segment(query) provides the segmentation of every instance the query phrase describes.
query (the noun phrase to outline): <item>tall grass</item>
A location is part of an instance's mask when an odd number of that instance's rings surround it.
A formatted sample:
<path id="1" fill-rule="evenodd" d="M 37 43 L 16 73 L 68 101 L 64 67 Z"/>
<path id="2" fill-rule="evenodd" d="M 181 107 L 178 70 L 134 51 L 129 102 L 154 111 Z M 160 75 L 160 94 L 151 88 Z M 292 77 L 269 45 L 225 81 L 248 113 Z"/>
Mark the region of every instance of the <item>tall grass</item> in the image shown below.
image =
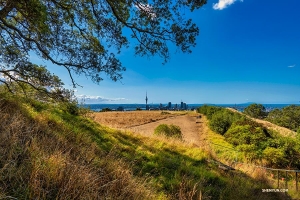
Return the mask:
<path id="1" fill-rule="evenodd" d="M 97 146 L 78 126 L 76 129 L 71 129 L 67 126 L 75 126 L 71 124 L 64 126 L 63 121 L 56 120 L 58 117 L 53 114 L 49 117 L 49 112 L 54 112 L 49 110 L 33 118 L 33 109 L 31 114 L 27 115 L 19 104 L 11 100 L 1 99 L 0 104 L 1 113 L 0 116 L 0 173 L 0 193 L 3 199 L 8 196 L 20 199 L 95 199 L 152 199 L 157 195 L 153 191 L 145 186 L 144 179 L 134 178 L 128 165 L 121 160 L 104 153 Z M 64 114 L 65 120 L 69 116 Z"/>
<path id="2" fill-rule="evenodd" d="M 244 175 L 224 172 L 211 163 L 207 162 L 209 154 L 201 149 L 187 145 L 180 141 L 159 138 L 153 139 L 137 136 L 131 133 L 117 131 L 100 125 L 87 118 L 69 113 L 58 105 L 45 104 L 31 100 L 21 99 L 16 100 L 12 97 L 0 96 L 0 198 L 14 199 L 180 199 L 257 199 L 258 195 L 253 192 L 259 188 L 254 180 Z M 258 194 L 265 199 L 281 199 L 275 194 Z"/>

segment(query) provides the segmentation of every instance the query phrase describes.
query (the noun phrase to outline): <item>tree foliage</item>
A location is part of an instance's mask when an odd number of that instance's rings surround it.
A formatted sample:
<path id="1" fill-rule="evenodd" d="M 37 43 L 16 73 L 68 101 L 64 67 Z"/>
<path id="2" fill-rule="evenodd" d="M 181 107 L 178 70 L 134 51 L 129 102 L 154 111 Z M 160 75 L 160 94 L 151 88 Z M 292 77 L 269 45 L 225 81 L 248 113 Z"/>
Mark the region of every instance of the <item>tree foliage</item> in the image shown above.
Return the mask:
<path id="1" fill-rule="evenodd" d="M 0 80 L 4 84 L 0 86 L 0 91 L 3 92 L 9 91 L 9 92 L 23 96 L 29 97 L 34 99 L 46 102 L 56 100 L 54 101 L 59 101 L 68 102 L 76 104 L 77 102 L 74 97 L 74 91 L 63 88 L 63 83 L 58 76 L 52 74 L 43 66 L 39 66 L 28 62 L 26 63 L 17 63 L 18 72 L 12 69 L 8 72 L 4 72 Z"/>
<path id="2" fill-rule="evenodd" d="M 197 109 L 199 112 L 207 116 L 210 128 L 217 133 L 223 135 L 225 140 L 236 147 L 237 150 L 244 153 L 246 160 L 254 161 L 262 161 L 269 166 L 287 168 L 300 168 L 300 144 L 299 139 L 284 137 L 260 124 L 244 115 L 238 114 L 224 108 L 205 105 Z M 289 106 L 281 110 L 277 109 L 270 112 L 267 119 L 275 121 L 282 124 L 286 123 L 292 127 L 296 127 L 297 121 L 300 117 L 297 114 L 300 107 L 294 106 Z M 259 106 L 255 105 L 254 108 L 260 108 L 258 109 L 249 109 L 253 111 L 264 110 Z M 258 114 L 261 112 L 253 112 Z"/>
<path id="3" fill-rule="evenodd" d="M 213 118 L 211 117 L 217 112 L 222 110 L 224 108 L 213 106 L 208 105 L 204 105 L 200 107 L 196 110 L 200 113 L 206 115 L 209 120 Z"/>
<path id="4" fill-rule="evenodd" d="M 145 0 L 84 0 L 80 1 L 62 0 L 2 0 L 0 4 L 0 74 L 7 76 L 14 76 L 14 80 L 20 82 L 27 82 L 22 76 L 34 69 L 27 66 L 35 66 L 30 62 L 29 55 L 36 55 L 41 59 L 49 61 L 58 66 L 64 67 L 69 75 L 75 88 L 76 83 L 73 79 L 73 74 L 85 75 L 98 84 L 103 78 L 103 74 L 116 81 L 122 78 L 122 73 L 125 69 L 116 55 L 124 48 L 129 47 L 130 43 L 128 38 L 133 38 L 136 42 L 133 47 L 138 56 L 151 56 L 160 55 L 165 63 L 170 57 L 168 46 L 172 42 L 183 52 L 191 53 L 191 47 L 195 46 L 196 37 L 199 33 L 199 29 L 192 20 L 185 17 L 183 13 L 187 9 L 192 11 L 199 8 L 206 3 L 206 0 L 190 0 L 186 1 L 156 0 L 149 1 Z M 6 80 L 2 78 L 1 82 L 6 84 Z"/>
<path id="5" fill-rule="evenodd" d="M 209 123 L 210 128 L 217 133 L 222 134 L 222 135 L 229 129 L 233 122 L 240 118 L 241 117 L 240 114 L 236 113 L 233 112 L 225 108 L 218 107 L 214 106 L 207 105 L 203 105 L 197 109 L 198 112 L 207 116 L 208 119 L 210 120 Z"/>
<path id="6" fill-rule="evenodd" d="M 266 117 L 267 115 L 265 107 L 261 104 L 252 104 L 250 105 L 244 109 L 244 113 L 252 117 L 262 119 Z"/>
<path id="7" fill-rule="evenodd" d="M 300 106 L 292 105 L 285 107 L 282 109 L 275 109 L 269 112 L 267 119 L 267 120 L 280 126 L 281 126 L 285 127 L 294 131 L 298 131 L 299 133 L 300 125 Z"/>

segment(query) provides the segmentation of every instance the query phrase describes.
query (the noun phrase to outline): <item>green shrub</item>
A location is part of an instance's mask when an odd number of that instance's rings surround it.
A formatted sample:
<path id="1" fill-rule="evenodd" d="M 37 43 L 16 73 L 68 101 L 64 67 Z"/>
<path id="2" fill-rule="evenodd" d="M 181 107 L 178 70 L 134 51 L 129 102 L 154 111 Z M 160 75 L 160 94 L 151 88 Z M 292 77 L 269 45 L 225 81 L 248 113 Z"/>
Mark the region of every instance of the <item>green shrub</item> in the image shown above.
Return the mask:
<path id="1" fill-rule="evenodd" d="M 265 107 L 261 104 L 252 104 L 250 105 L 244 109 L 244 113 L 254 118 L 257 118 L 262 119 L 266 117 L 267 115 L 267 113 Z"/>
<path id="2" fill-rule="evenodd" d="M 79 105 L 78 107 L 77 103 L 73 102 L 59 102 L 59 104 L 58 105 L 61 110 L 72 115 L 79 115 Z"/>
<path id="3" fill-rule="evenodd" d="M 196 110 L 200 113 L 206 115 L 206 116 L 210 121 L 212 117 L 216 112 L 223 110 L 224 108 L 217 107 L 215 106 L 204 105 L 200 107 Z"/>
<path id="4" fill-rule="evenodd" d="M 255 160 L 259 158 L 261 158 L 261 152 L 257 150 L 257 147 L 253 144 L 240 144 L 242 145 L 238 145 L 237 148 L 240 151 L 244 153 L 245 157 L 248 161 L 252 161 Z"/>
<path id="5" fill-rule="evenodd" d="M 260 147 L 262 142 L 264 142 L 268 140 L 268 138 L 265 133 L 263 129 L 260 127 L 253 127 L 249 125 L 233 125 L 224 135 L 227 141 L 234 145 L 249 144 L 253 144 L 257 146 L 258 147 Z"/>
<path id="6" fill-rule="evenodd" d="M 173 125 L 161 124 L 155 128 L 154 133 L 154 134 L 159 135 L 165 135 L 167 137 L 172 137 L 182 139 L 182 135 L 180 127 L 172 124 Z"/>
<path id="7" fill-rule="evenodd" d="M 300 112 L 298 113 L 298 108 L 300 111 L 300 106 L 289 106 L 281 110 L 277 109 L 269 113 L 268 120 L 279 123 L 299 132 L 296 138 L 284 137 L 278 133 L 267 128 L 253 120 L 243 115 L 231 111 L 227 109 L 204 105 L 204 106 L 198 108 L 198 112 L 208 116 L 210 129 L 224 136 L 225 140 L 236 147 L 241 153 L 243 153 L 246 159 L 251 161 L 258 160 L 264 160 L 268 166 L 286 168 L 286 167 L 293 168 L 300 168 L 300 127 L 296 124 L 300 123 Z"/>
<path id="8" fill-rule="evenodd" d="M 286 166 L 287 162 L 286 158 L 285 157 L 285 151 L 284 153 L 283 149 L 279 149 L 271 147 L 266 147 L 268 148 L 264 149 L 263 154 L 264 157 L 268 163 L 268 165 L 274 166 L 278 166 L 283 165 L 281 166 Z"/>
<path id="9" fill-rule="evenodd" d="M 285 107 L 281 110 L 279 109 L 275 109 L 271 111 L 268 115 L 267 120 L 280 126 L 282 126 L 292 130 L 296 132 L 300 127 L 300 106 L 292 105 Z"/>
<path id="10" fill-rule="evenodd" d="M 113 110 L 109 108 L 104 108 L 99 112 L 108 112 Z"/>

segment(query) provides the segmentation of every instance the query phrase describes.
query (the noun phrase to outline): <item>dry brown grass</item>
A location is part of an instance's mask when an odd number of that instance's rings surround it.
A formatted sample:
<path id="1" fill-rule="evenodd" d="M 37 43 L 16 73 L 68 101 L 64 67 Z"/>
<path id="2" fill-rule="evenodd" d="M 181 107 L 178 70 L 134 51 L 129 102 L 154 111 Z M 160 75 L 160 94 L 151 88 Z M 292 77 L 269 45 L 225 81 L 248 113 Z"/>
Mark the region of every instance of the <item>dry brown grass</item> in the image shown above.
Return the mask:
<path id="1" fill-rule="evenodd" d="M 131 171 L 131 167 L 120 159 L 114 156 L 112 152 L 108 154 L 102 153 L 93 142 L 84 136 L 77 136 L 72 131 L 62 127 L 58 124 L 51 124 L 51 128 L 48 127 L 52 121 L 45 116 L 40 116 L 33 118 L 27 115 L 17 103 L 0 98 L 0 196 L 1 199 L 156 199 L 154 192 L 145 183 L 146 179 L 141 179 L 134 177 Z"/>
<path id="2" fill-rule="evenodd" d="M 94 112 L 92 115 L 95 121 L 103 125 L 105 125 L 114 128 L 128 128 L 153 122 L 164 119 L 184 114 L 184 112 L 177 112 L 169 111 L 165 114 L 164 115 L 162 111 L 135 111 L 117 112 L 114 111 L 110 112 Z"/>

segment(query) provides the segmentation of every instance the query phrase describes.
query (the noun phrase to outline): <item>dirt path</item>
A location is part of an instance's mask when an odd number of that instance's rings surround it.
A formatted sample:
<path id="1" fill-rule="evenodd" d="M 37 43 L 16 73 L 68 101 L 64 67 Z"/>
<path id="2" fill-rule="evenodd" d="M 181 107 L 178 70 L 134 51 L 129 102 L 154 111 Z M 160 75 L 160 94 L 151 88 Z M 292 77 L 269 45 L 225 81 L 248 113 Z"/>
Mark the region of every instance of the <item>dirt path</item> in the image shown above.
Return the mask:
<path id="1" fill-rule="evenodd" d="M 150 137 L 154 134 L 154 129 L 160 124 L 168 124 L 168 125 L 172 124 L 176 125 L 180 127 L 182 132 L 184 141 L 186 142 L 194 145 L 199 146 L 201 145 L 201 134 L 203 131 L 203 126 L 204 126 L 201 118 L 197 118 L 198 115 L 192 115 L 186 114 L 188 115 L 178 116 L 174 116 L 169 118 L 146 124 L 133 127 L 126 129 L 127 130 Z"/>

